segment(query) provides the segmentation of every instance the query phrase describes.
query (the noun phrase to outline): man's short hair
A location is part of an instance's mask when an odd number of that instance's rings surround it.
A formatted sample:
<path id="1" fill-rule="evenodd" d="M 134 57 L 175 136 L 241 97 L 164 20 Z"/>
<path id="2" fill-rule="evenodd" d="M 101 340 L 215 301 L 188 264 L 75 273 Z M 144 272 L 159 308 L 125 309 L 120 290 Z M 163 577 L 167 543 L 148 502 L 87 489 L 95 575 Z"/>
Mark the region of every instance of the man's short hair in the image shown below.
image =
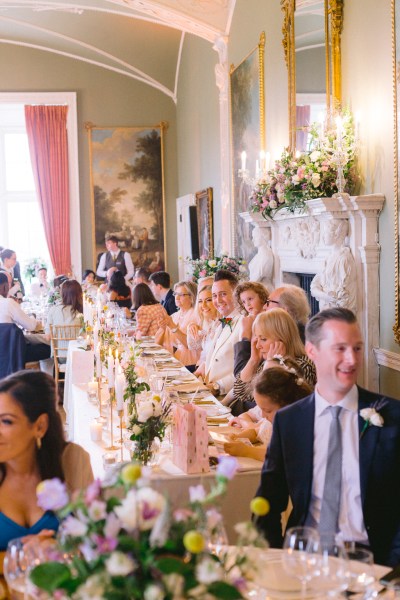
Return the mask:
<path id="1" fill-rule="evenodd" d="M 306 341 L 311 343 L 316 346 L 318 346 L 323 337 L 322 328 L 325 323 L 332 320 L 344 322 L 350 324 L 358 323 L 356 317 L 352 311 L 346 308 L 330 308 L 322 311 L 313 316 L 307 324 L 305 330 Z"/>
<path id="2" fill-rule="evenodd" d="M 230 286 L 234 289 L 235 289 L 238 283 L 238 280 L 236 276 L 230 271 L 226 269 L 220 269 L 215 272 L 214 278 L 214 282 L 222 281 L 225 280 L 229 282 Z"/>
<path id="3" fill-rule="evenodd" d="M 149 282 L 150 272 L 147 268 L 143 267 L 141 267 L 137 269 L 134 276 L 136 277 L 140 277 L 145 280 Z"/>
<path id="4" fill-rule="evenodd" d="M 164 271 L 157 271 L 159 272 L 152 273 L 149 278 L 149 281 L 153 282 L 156 285 L 160 285 L 164 288 L 169 289 L 171 284 L 171 279 L 169 273 Z"/>
<path id="5" fill-rule="evenodd" d="M 105 241 L 111 241 L 118 244 L 119 240 L 117 236 L 113 235 L 108 235 L 110 236 L 106 236 Z"/>

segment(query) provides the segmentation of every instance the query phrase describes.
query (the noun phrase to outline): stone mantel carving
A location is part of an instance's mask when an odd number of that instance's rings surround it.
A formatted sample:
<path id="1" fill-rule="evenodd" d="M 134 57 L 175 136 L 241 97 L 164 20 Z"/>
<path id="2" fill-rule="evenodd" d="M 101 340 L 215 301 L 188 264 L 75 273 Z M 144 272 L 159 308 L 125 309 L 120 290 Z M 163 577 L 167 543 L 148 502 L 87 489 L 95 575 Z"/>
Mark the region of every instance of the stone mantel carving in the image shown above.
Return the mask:
<path id="1" fill-rule="evenodd" d="M 346 219 L 348 223 L 348 236 L 345 242 L 354 258 L 356 278 L 356 313 L 363 332 L 366 350 L 360 384 L 377 391 L 379 387 L 379 376 L 378 367 L 373 352 L 373 347 L 379 347 L 379 270 L 380 248 L 378 237 L 378 221 L 384 202 L 384 196 L 380 194 L 360 196 L 350 196 L 344 194 L 339 198 L 323 198 L 306 201 L 307 207 L 304 213 L 290 213 L 284 209 L 278 212 L 273 219 L 266 220 L 258 213 L 241 213 L 241 217 L 256 227 L 270 229 L 271 247 L 274 257 L 274 288 L 285 282 L 287 273 L 317 274 L 323 270 L 333 248 L 324 244 L 322 233 L 325 221 L 335 219 Z"/>

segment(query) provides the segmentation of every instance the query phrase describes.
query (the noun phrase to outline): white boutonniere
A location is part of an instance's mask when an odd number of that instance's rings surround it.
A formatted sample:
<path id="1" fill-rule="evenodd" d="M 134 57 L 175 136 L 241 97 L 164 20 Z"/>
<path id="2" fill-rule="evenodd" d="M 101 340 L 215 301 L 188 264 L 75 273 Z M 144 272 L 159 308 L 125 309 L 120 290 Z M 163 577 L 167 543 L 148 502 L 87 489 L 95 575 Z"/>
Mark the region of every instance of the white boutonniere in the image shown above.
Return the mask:
<path id="1" fill-rule="evenodd" d="M 360 434 L 360 440 L 363 435 L 370 425 L 378 427 L 383 427 L 384 423 L 384 419 L 380 413 L 380 411 L 387 403 L 387 399 L 383 398 L 378 401 L 374 402 L 371 406 L 360 410 L 360 415 L 365 421 L 364 425 Z"/>

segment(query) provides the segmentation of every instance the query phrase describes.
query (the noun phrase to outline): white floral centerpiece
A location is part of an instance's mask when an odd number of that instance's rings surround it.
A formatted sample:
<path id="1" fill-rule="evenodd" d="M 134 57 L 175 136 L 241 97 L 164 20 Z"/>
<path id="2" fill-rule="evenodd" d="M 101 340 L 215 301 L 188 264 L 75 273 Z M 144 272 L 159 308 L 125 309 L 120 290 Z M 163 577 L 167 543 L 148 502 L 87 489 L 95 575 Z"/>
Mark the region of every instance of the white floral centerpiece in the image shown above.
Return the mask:
<path id="1" fill-rule="evenodd" d="M 48 480 L 38 485 L 38 503 L 46 510 L 56 510 L 62 519 L 51 561 L 36 566 L 29 575 L 33 584 L 59 600 L 70 598 L 74 600 L 185 600 L 240 599 L 246 587 L 246 578 L 254 566 L 247 564 L 246 551 L 231 554 L 227 551 L 214 555 L 208 549 L 208 537 L 222 517 L 213 505 L 224 492 L 237 467 L 236 458 L 227 457 L 218 464 L 215 484 L 208 493 L 201 485 L 191 489 L 191 501 L 187 508 L 172 510 L 165 496 L 151 488 L 146 477 L 145 468 L 133 463 L 124 466 L 114 484 L 107 486 L 96 480 L 84 493 L 70 500 L 64 486 L 59 480 Z M 242 543 L 265 546 L 252 523 L 238 525 Z M 268 507 L 266 500 L 259 498 L 251 503 L 255 514 L 266 514 Z"/>
<path id="2" fill-rule="evenodd" d="M 280 209 L 285 208 L 292 212 L 304 210 L 306 200 L 323 197 L 330 197 L 338 191 L 337 183 L 338 171 L 338 154 L 339 148 L 344 161 L 343 174 L 346 184 L 344 191 L 351 192 L 356 182 L 355 167 L 356 143 L 353 119 L 349 110 L 344 110 L 342 114 L 342 121 L 339 142 L 338 129 L 331 124 L 335 119 L 326 120 L 328 124 L 324 127 L 321 123 L 313 123 L 308 129 L 311 137 L 310 150 L 302 153 L 296 153 L 286 148 L 272 170 L 268 171 L 267 175 L 258 181 L 250 196 L 251 211 L 260 212 L 266 218 L 272 218 Z"/>
<path id="3" fill-rule="evenodd" d="M 220 256 L 215 256 L 210 258 L 202 257 L 199 259 L 187 259 L 184 261 L 192 267 L 192 280 L 197 283 L 200 278 L 214 275 L 218 270 L 222 269 L 230 271 L 239 279 L 246 278 L 247 274 L 246 262 L 241 258 L 230 257 L 224 253 Z"/>
<path id="4" fill-rule="evenodd" d="M 43 268 L 47 269 L 47 265 L 45 261 L 41 257 L 37 257 L 30 260 L 25 264 L 24 271 L 24 276 L 30 280 L 37 276 L 38 271 Z"/>

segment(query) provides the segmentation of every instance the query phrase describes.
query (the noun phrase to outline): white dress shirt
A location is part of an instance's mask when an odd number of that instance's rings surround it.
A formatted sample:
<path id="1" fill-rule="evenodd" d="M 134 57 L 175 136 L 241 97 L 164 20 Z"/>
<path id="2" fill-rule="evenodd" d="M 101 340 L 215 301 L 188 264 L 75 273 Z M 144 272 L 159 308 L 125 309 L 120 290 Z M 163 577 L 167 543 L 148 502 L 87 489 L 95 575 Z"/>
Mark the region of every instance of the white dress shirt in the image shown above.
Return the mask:
<path id="1" fill-rule="evenodd" d="M 28 315 L 22 310 L 17 302 L 11 298 L 5 298 L 0 295 L 0 323 L 15 323 L 19 325 L 29 331 L 35 330 L 37 323 L 35 318 Z"/>
<path id="2" fill-rule="evenodd" d="M 132 261 L 131 255 L 127 252 L 123 252 L 124 260 L 127 271 L 125 278 L 126 282 L 132 278 L 134 274 L 134 267 Z M 99 277 L 103 277 L 105 278 L 107 274 L 107 270 L 105 270 L 106 258 L 107 251 L 101 255 L 98 267 L 96 273 Z M 117 256 L 120 251 L 119 249 L 116 253 L 110 252 L 112 255 Z"/>
<path id="3" fill-rule="evenodd" d="M 358 388 L 354 385 L 348 393 L 336 406 L 341 406 L 342 410 L 339 417 L 342 430 L 342 479 L 341 502 L 339 518 L 339 530 L 344 540 L 368 544 L 368 538 L 364 523 L 362 510 L 360 480 L 359 457 L 358 399 Z M 314 446 L 313 463 L 313 476 L 310 505 L 306 525 L 315 526 L 319 523 L 325 478 L 329 438 L 329 431 L 332 418 L 328 409 L 331 405 L 319 394 L 316 387 L 315 392 Z"/>

